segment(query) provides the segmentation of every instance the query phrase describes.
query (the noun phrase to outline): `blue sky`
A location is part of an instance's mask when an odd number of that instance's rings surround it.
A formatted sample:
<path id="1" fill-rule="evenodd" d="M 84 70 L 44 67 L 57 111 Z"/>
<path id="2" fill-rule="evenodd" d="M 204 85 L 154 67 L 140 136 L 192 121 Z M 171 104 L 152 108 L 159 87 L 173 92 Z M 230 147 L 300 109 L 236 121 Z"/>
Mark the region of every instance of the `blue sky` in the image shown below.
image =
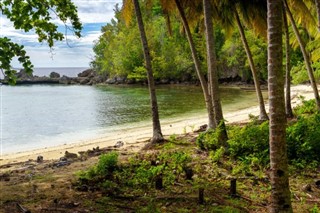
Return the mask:
<path id="1" fill-rule="evenodd" d="M 69 32 L 67 37 L 68 45 L 66 41 L 57 42 L 51 51 L 46 43 L 38 43 L 36 34 L 32 33 L 25 33 L 19 30 L 15 30 L 11 22 L 6 17 L 1 15 L 0 20 L 0 36 L 3 37 L 5 36 L 10 38 L 15 42 L 24 45 L 26 50 L 32 61 L 35 67 L 88 67 L 90 62 L 93 57 L 92 47 L 94 42 L 101 35 L 100 28 L 114 17 L 114 9 L 116 4 L 122 5 L 122 0 L 71 0 L 78 6 L 78 14 L 83 26 L 82 37 L 79 39 L 74 36 Z M 66 32 L 64 26 L 59 20 L 52 20 L 59 25 L 62 32 Z M 17 61 L 13 61 L 12 66 L 15 67 L 21 67 Z"/>

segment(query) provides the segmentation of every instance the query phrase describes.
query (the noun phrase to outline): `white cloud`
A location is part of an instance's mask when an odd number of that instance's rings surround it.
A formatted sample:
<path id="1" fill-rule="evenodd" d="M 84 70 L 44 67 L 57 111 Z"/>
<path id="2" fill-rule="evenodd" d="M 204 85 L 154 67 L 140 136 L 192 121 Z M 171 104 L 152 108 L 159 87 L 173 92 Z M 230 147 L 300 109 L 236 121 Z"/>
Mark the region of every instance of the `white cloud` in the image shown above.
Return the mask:
<path id="1" fill-rule="evenodd" d="M 94 41 L 98 39 L 101 34 L 100 29 L 101 23 L 108 23 L 114 16 L 114 9 L 117 2 L 121 8 L 122 0 L 72 0 L 78 8 L 78 15 L 85 28 L 86 24 L 90 24 L 90 28 L 84 29 L 82 35 L 83 35 L 80 39 L 69 33 L 67 37 L 67 41 L 57 42 L 56 43 L 52 54 L 47 44 L 38 44 L 38 36 L 32 31 L 25 34 L 23 31 L 14 29 L 13 24 L 4 16 L 0 15 L 0 37 L 5 36 L 20 44 L 24 45 L 28 55 L 29 55 L 35 67 L 62 67 L 60 66 L 68 67 L 72 66 L 79 67 L 87 67 L 93 56 L 92 46 Z M 21 67 L 21 65 L 15 60 L 12 65 L 15 67 Z M 53 20 L 54 23 L 61 25 L 63 24 L 61 21 Z M 97 26 L 93 24 L 98 23 Z M 68 48 L 67 42 L 70 46 Z"/>
<path id="2" fill-rule="evenodd" d="M 107 1 L 108 0 L 73 0 L 73 1 L 78 8 L 78 14 L 80 18 L 80 20 L 84 23 L 104 23 L 108 22 L 113 18 L 115 5 L 118 4 L 121 6 L 122 2 L 122 0 Z"/>

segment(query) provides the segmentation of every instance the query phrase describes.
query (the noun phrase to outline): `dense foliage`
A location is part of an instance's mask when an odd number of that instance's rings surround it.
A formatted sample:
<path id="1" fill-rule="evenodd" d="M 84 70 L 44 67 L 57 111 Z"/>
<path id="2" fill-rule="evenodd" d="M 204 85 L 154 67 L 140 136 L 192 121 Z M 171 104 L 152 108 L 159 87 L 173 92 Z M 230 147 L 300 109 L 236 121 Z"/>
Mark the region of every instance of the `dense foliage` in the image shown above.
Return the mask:
<path id="1" fill-rule="evenodd" d="M 176 14 L 169 14 L 163 11 L 158 0 L 154 0 L 152 5 L 141 4 L 141 8 L 145 21 L 145 26 L 151 53 L 155 79 L 169 81 L 191 81 L 196 79 L 193 63 L 187 41 L 179 16 Z M 119 76 L 138 81 L 144 81 L 146 76 L 143 64 L 143 57 L 137 25 L 133 17 L 130 23 L 126 25 L 122 12 L 122 8 L 116 6 L 115 11 L 115 18 L 101 29 L 103 34 L 95 44 L 94 49 L 95 57 L 91 64 L 97 71 L 106 73 L 111 77 Z M 252 82 L 252 76 L 247 58 L 236 26 L 232 25 L 226 28 L 218 20 L 215 24 L 215 43 L 218 62 L 218 68 L 220 79 L 241 80 L 247 82 Z M 257 30 L 246 27 L 245 32 L 253 58 L 256 67 L 261 81 L 267 81 L 267 42 L 265 38 L 259 36 L 254 32 Z M 293 81 L 295 84 L 308 81 L 308 77 L 303 62 L 303 58 L 296 40 L 292 31 L 290 29 L 290 42 L 293 47 L 291 51 L 291 63 L 293 72 Z M 203 70 L 206 70 L 206 52 L 204 30 L 202 19 L 191 20 L 192 32 L 196 47 Z M 319 73 L 318 59 L 319 42 L 317 42 L 317 34 L 310 32 L 309 41 L 305 35 L 304 40 L 313 59 L 315 72 Z M 316 73 L 316 80 L 320 76 Z M 305 29 L 300 31 L 306 33 Z"/>
<path id="2" fill-rule="evenodd" d="M 314 167 L 319 166 L 320 158 L 320 128 L 318 128 L 320 124 L 320 115 L 316 108 L 315 100 L 305 101 L 303 99 L 303 105 L 296 107 L 294 110 L 297 120 L 290 123 L 287 128 L 287 149 L 289 162 L 293 165 L 299 168 L 310 166 Z M 231 159 L 239 161 L 253 167 L 260 166 L 266 167 L 269 163 L 269 126 L 268 121 L 260 124 L 255 121 L 251 121 L 251 122 L 242 127 L 238 126 L 230 126 L 228 131 L 229 133 L 229 146 L 228 155 Z M 199 134 L 196 143 L 201 150 L 213 151 L 212 157 L 215 152 L 221 152 L 220 148 L 217 146 L 218 142 L 218 134 L 214 131 Z"/>

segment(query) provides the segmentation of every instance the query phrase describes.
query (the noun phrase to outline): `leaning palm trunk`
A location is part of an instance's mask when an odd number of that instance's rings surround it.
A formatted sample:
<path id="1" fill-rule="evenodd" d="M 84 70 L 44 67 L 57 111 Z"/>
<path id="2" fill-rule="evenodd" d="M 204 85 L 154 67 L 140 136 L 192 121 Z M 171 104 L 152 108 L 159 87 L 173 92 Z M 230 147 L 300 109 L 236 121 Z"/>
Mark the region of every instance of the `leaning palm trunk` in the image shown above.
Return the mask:
<path id="1" fill-rule="evenodd" d="M 220 99 L 220 95 L 218 81 L 217 65 L 216 58 L 215 48 L 214 44 L 215 42 L 213 26 L 212 17 L 212 11 L 211 7 L 210 0 L 203 0 L 204 11 L 204 15 L 206 34 L 207 61 L 208 68 L 209 84 L 210 92 L 212 97 L 212 101 L 214 109 L 214 116 L 216 125 L 219 129 L 220 134 L 219 136 L 219 140 L 222 144 L 221 145 L 227 148 L 227 144 L 226 142 L 228 139 L 226 128 L 223 116 L 222 108 Z"/>
<path id="2" fill-rule="evenodd" d="M 291 103 L 291 77 L 290 72 L 291 68 L 290 57 L 290 49 L 291 51 L 289 40 L 289 32 L 287 18 L 285 13 L 283 13 L 284 28 L 285 36 L 285 40 L 286 58 L 286 70 L 285 85 L 286 89 L 285 100 L 285 104 L 286 114 L 287 118 L 292 118 L 293 116 L 292 108 Z"/>
<path id="3" fill-rule="evenodd" d="M 252 56 L 245 34 L 242 24 L 241 24 L 239 16 L 236 9 L 234 7 L 234 11 L 237 24 L 240 34 L 242 43 L 246 52 L 249 63 L 251 70 L 254 82 L 256 92 L 260 109 L 259 120 L 268 120 L 268 116 L 266 112 L 265 105 L 262 93 L 260 86 L 260 83 L 257 72 Z"/>
<path id="4" fill-rule="evenodd" d="M 318 30 L 320 33 L 320 0 L 315 0 L 316 10 L 317 10 L 318 24 Z"/>
<path id="5" fill-rule="evenodd" d="M 133 0 L 134 7 L 138 24 L 139 29 L 141 38 L 146 66 L 148 83 L 149 87 L 150 98 L 152 115 L 153 131 L 153 136 L 151 140 L 152 143 L 155 143 L 163 141 L 163 136 L 161 130 L 161 128 L 159 119 L 158 106 L 156 96 L 155 86 L 152 69 L 151 62 L 151 57 L 149 51 L 149 49 L 145 32 L 142 17 L 138 0 Z"/>
<path id="6" fill-rule="evenodd" d="M 315 79 L 312 67 L 311 65 L 309 56 L 305 48 L 305 45 L 303 41 L 297 28 L 296 24 L 289 7 L 286 0 L 283 0 L 284 5 L 286 10 L 292 26 L 300 47 L 301 51 L 303 55 L 307 70 L 310 82 L 315 96 L 317 108 L 320 112 L 320 98 Z"/>
<path id="7" fill-rule="evenodd" d="M 268 0 L 268 80 L 269 100 L 270 110 L 269 108 L 270 124 L 269 130 L 270 160 L 270 164 L 271 170 L 270 174 L 271 178 L 271 185 L 272 189 L 271 194 L 271 206 L 270 210 L 272 213 L 285 212 L 292 212 L 290 196 L 288 172 L 288 168 L 286 144 L 286 121 L 284 97 L 284 79 L 282 67 L 282 6 L 281 1 L 275 0 Z"/>
<path id="8" fill-rule="evenodd" d="M 214 121 L 214 113 L 211 96 L 210 95 L 208 89 L 208 84 L 204 76 L 201 72 L 200 63 L 197 54 L 193 39 L 190 30 L 184 11 L 181 5 L 179 0 L 175 0 L 176 5 L 182 20 L 182 21 L 185 31 L 189 44 L 191 50 L 192 56 L 197 74 L 198 78 L 199 78 L 200 82 L 203 92 L 206 104 L 207 111 L 208 115 L 208 129 L 212 129 L 216 128 L 216 125 Z"/>

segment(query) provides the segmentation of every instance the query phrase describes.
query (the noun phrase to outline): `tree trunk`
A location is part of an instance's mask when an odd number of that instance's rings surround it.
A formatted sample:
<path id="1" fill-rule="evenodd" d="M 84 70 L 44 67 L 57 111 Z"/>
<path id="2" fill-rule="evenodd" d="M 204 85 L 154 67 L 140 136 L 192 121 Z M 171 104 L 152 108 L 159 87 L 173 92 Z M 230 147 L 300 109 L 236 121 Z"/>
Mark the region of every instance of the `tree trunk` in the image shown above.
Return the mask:
<path id="1" fill-rule="evenodd" d="M 196 50 L 194 43 L 186 17 L 183 9 L 181 5 L 179 0 L 175 0 L 176 5 L 182 20 L 182 21 L 185 31 L 189 44 L 191 50 L 192 56 L 197 74 L 198 77 L 202 88 L 206 105 L 208 116 L 208 129 L 212 129 L 216 128 L 216 126 L 214 120 L 214 113 L 213 109 L 212 100 L 208 90 L 208 84 L 204 76 L 201 71 L 200 64 Z"/>
<path id="2" fill-rule="evenodd" d="M 285 99 L 285 104 L 286 114 L 287 118 L 293 118 L 293 115 L 291 103 L 291 77 L 290 72 L 291 70 L 290 53 L 291 50 L 289 40 L 289 32 L 287 18 L 285 13 L 283 13 L 284 28 L 285 36 L 285 40 L 286 58 L 286 71 L 285 84 L 286 90 Z"/>
<path id="3" fill-rule="evenodd" d="M 251 69 L 255 87 L 256 92 L 260 109 L 259 120 L 268 120 L 268 116 L 265 107 L 265 105 L 262 93 L 260 86 L 260 83 L 257 72 L 252 56 L 245 34 L 242 24 L 241 24 L 239 16 L 237 11 L 235 7 L 234 9 L 235 15 L 238 28 L 240 33 L 241 39 L 242 42 L 246 52 L 249 63 Z"/>
<path id="4" fill-rule="evenodd" d="M 317 10 L 318 24 L 318 30 L 320 33 L 320 0 L 315 0 L 316 10 Z"/>
<path id="5" fill-rule="evenodd" d="M 151 140 L 152 143 L 156 143 L 164 141 L 163 140 L 163 136 L 161 130 L 160 122 L 159 117 L 157 100 L 156 95 L 155 86 L 152 69 L 151 62 L 151 58 L 150 54 L 147 40 L 141 13 L 139 4 L 138 0 L 133 0 L 134 7 L 140 33 L 143 49 L 145 61 L 145 66 L 147 71 L 147 75 L 149 90 L 151 106 L 152 117 L 153 131 L 153 136 Z"/>
<path id="6" fill-rule="evenodd" d="M 286 0 L 283 0 L 284 5 L 286 9 L 286 11 L 288 15 L 295 34 L 297 39 L 300 46 L 301 51 L 303 55 L 307 70 L 309 77 L 310 82 L 315 96 L 317 108 L 320 112 L 320 98 L 315 79 L 314 74 L 309 57 L 309 56 L 305 48 L 305 45 L 303 41 L 297 28 L 296 24 L 289 7 Z"/>
<path id="7" fill-rule="evenodd" d="M 171 21 L 169 12 L 167 10 L 163 10 L 163 13 L 165 18 L 168 31 L 169 36 L 172 37 L 173 33 L 172 32 Z"/>
<path id="8" fill-rule="evenodd" d="M 269 103 L 270 107 L 269 111 L 270 121 L 269 133 L 270 159 L 271 172 L 270 173 L 272 190 L 271 193 L 271 204 L 270 212 L 274 213 L 283 212 L 292 212 L 292 209 L 290 197 L 287 156 L 286 143 L 286 121 L 284 97 L 284 79 L 282 67 L 282 6 L 281 1 L 273 0 L 268 0 L 268 76 L 268 81 Z"/>
<path id="9" fill-rule="evenodd" d="M 226 142 L 228 139 L 226 128 L 223 116 L 222 108 L 220 99 L 220 95 L 218 81 L 217 63 L 215 49 L 215 45 L 214 47 L 215 42 L 213 26 L 212 17 L 212 10 L 210 0 L 203 0 L 204 14 L 206 42 L 207 56 L 207 61 L 209 81 L 210 94 L 211 94 L 214 111 L 215 124 L 220 130 L 219 140 L 224 147 L 227 148 L 227 144 Z"/>

